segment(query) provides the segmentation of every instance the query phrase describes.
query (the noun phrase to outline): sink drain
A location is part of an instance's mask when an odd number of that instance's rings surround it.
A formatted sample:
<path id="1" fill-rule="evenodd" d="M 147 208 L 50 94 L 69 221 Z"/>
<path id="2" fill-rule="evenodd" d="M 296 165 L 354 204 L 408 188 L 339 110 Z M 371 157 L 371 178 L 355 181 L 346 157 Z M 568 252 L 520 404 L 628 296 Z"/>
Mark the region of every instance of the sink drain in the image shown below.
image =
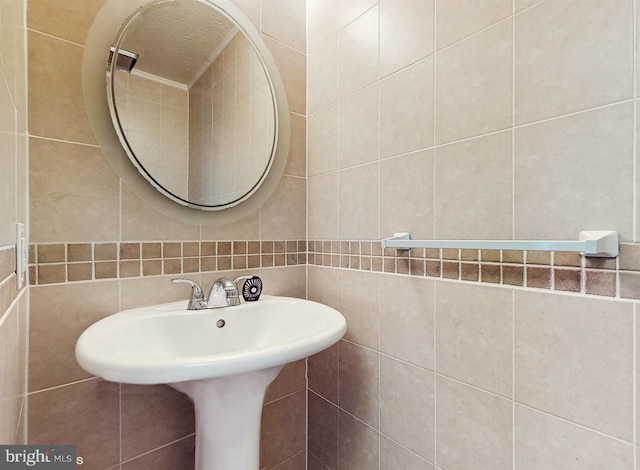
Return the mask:
<path id="1" fill-rule="evenodd" d="M 220 328 L 224 327 L 226 323 L 225 320 L 221 319 L 219 319 L 216 323 L 217 327 Z"/>

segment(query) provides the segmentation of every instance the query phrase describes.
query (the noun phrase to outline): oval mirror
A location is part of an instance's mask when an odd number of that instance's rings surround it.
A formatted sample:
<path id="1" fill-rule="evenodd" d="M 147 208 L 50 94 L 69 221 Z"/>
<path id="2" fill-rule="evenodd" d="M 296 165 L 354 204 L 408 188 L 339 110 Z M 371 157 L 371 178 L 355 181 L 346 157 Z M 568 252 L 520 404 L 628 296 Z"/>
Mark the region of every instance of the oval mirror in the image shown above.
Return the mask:
<path id="1" fill-rule="evenodd" d="M 212 223 L 159 200 L 158 194 L 190 210 L 235 212 L 235 217 L 226 216 L 217 222 L 225 223 L 246 215 L 264 202 L 274 189 L 286 163 L 289 143 L 289 118 L 284 88 L 273 59 L 256 29 L 238 8 L 228 0 L 106 0 L 89 31 L 83 59 L 83 90 L 92 127 L 107 159 L 134 192 L 162 212 L 189 222 Z M 102 90 L 96 83 L 97 74 L 102 74 Z M 113 124 L 104 128 L 106 115 Z"/>
<path id="2" fill-rule="evenodd" d="M 160 191 L 178 202 L 207 210 L 218 210 L 242 201 L 258 187 L 269 169 L 273 156 L 275 128 L 275 107 L 269 79 L 261 60 L 246 35 L 221 11 L 210 4 L 195 0 L 155 1 L 142 7 L 125 22 L 110 55 L 118 59 L 109 68 L 107 74 L 110 83 L 109 104 L 113 121 L 124 149 L 143 176 Z"/>

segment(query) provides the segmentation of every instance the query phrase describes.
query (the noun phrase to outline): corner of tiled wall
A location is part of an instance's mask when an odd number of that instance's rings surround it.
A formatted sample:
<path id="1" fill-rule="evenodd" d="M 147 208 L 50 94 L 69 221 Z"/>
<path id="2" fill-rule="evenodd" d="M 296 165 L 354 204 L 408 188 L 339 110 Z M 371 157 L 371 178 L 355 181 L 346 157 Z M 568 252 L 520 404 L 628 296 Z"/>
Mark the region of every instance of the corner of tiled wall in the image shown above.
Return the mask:
<path id="1" fill-rule="evenodd" d="M 25 16 L 26 0 L 12 0 L 0 3 L 0 104 L 0 189 L 0 297 L 0 374 L 2 378 L 0 388 L 0 442 L 4 444 L 25 444 L 27 437 L 27 411 L 28 403 L 26 386 L 29 300 L 29 289 L 24 286 L 18 289 L 16 273 L 16 223 L 26 224 L 28 220 L 27 197 L 27 170 L 26 105 L 27 101 L 26 80 L 26 20 Z"/>

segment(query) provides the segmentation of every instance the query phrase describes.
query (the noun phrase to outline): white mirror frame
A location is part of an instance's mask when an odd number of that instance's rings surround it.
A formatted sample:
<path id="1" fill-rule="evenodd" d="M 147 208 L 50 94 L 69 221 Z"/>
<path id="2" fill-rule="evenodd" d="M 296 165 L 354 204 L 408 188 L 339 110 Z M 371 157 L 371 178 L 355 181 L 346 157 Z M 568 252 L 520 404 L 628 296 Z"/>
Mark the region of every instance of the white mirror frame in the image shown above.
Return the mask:
<path id="1" fill-rule="evenodd" d="M 124 21 L 138 9 L 150 0 L 106 0 L 95 18 L 87 36 L 82 65 L 82 84 L 86 109 L 93 132 L 105 156 L 116 173 L 132 192 L 155 209 L 170 217 L 186 223 L 211 226 L 230 223 L 248 216 L 262 206 L 274 191 L 280 180 L 288 158 L 290 135 L 290 121 L 288 104 L 283 83 L 273 57 L 250 20 L 231 0 L 200 0 L 220 10 L 234 21 L 251 42 L 262 60 L 271 82 L 276 108 L 276 135 L 271 168 L 259 187 L 250 195 L 235 205 L 216 211 L 206 211 L 180 204 L 164 195 L 140 174 L 122 146 L 112 120 L 108 102 L 106 77 L 108 53 Z"/>

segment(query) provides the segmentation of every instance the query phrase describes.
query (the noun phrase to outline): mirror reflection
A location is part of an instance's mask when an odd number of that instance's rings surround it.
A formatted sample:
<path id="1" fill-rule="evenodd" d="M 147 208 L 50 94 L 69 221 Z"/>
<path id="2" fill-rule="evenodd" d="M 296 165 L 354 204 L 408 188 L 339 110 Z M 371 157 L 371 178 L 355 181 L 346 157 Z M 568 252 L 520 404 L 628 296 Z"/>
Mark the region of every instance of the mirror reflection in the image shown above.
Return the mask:
<path id="1" fill-rule="evenodd" d="M 216 210 L 233 205 L 245 199 L 260 185 L 269 168 L 274 148 L 275 106 L 272 90 L 262 62 L 249 40 L 236 24 L 209 3 L 196 0 L 174 0 L 149 3 L 129 19 L 116 43 L 116 61 L 110 104 L 114 124 L 127 153 L 140 172 L 155 186 L 169 197 L 183 204 L 208 210 Z"/>

